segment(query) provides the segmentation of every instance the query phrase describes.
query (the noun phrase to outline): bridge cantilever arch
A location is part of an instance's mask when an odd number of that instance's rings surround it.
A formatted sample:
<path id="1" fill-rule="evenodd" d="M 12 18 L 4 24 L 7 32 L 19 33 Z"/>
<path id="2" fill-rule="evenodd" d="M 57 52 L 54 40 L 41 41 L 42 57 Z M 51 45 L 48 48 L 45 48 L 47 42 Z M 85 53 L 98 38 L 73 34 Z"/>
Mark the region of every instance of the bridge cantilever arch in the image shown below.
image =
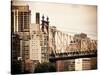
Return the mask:
<path id="1" fill-rule="evenodd" d="M 71 35 L 65 33 L 57 29 L 56 26 L 53 26 L 47 25 L 48 37 L 49 41 L 48 39 L 49 48 L 48 46 L 49 50 L 48 48 L 49 52 L 49 60 L 52 61 L 62 60 L 73 59 L 82 58 L 86 58 L 97 57 L 97 40 L 89 38 L 87 35 L 88 34 L 83 33 Z M 44 18 L 44 17 L 45 16 L 41 17 Z"/>
<path id="2" fill-rule="evenodd" d="M 79 37 L 73 36 L 66 34 L 63 33 L 59 31 L 55 30 L 55 32 L 51 34 L 54 35 L 55 34 L 55 37 L 53 35 L 53 39 L 51 39 L 55 42 L 53 42 L 52 43 L 54 47 L 52 47 L 52 51 L 49 58 L 50 61 L 65 60 L 70 59 L 85 58 L 97 57 L 97 41 L 96 40 L 92 40 L 86 36 L 84 37 Z M 82 33 L 79 35 L 84 35 L 86 34 L 82 34 Z M 55 41 L 53 40 L 55 39 Z"/>

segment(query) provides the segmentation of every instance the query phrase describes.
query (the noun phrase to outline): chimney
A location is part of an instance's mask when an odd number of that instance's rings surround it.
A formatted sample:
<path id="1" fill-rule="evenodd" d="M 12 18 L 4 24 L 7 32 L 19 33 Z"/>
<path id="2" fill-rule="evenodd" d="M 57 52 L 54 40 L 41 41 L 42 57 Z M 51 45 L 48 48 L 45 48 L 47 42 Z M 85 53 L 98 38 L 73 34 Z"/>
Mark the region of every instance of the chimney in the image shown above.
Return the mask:
<path id="1" fill-rule="evenodd" d="M 40 24 L 40 13 L 36 13 L 36 24 Z"/>

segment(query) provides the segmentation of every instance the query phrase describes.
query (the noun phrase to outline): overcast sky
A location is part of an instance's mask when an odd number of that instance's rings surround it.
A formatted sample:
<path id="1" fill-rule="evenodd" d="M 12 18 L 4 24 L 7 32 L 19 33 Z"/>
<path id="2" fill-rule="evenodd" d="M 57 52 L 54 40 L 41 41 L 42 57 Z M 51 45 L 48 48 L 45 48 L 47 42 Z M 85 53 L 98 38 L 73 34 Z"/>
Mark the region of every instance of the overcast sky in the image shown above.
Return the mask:
<path id="1" fill-rule="evenodd" d="M 29 1 L 31 2 L 23 1 L 25 2 L 21 1 L 23 2 L 19 1 L 21 2 L 16 1 L 18 2 L 14 2 L 14 4 L 19 5 L 29 5 L 29 7 L 31 11 L 31 22 L 34 23 L 35 23 L 35 14 L 36 12 L 40 12 L 40 17 L 44 14 L 45 17 L 49 16 L 47 17 L 49 17 L 50 25 L 52 26 L 56 26 L 57 28 L 58 29 L 67 33 L 67 32 L 78 33 L 82 33 L 80 32 L 86 33 L 88 34 L 88 36 L 95 38 L 97 37 L 95 36 L 93 36 L 98 34 L 97 33 L 97 18 L 96 20 L 97 16 L 97 7 L 93 5 L 94 6 L 88 5 L 79 5 L 73 4 L 75 5 L 70 4 L 56 3 L 36 2 Z M 89 35 L 89 34 L 92 34 L 93 34 L 93 35 Z"/>

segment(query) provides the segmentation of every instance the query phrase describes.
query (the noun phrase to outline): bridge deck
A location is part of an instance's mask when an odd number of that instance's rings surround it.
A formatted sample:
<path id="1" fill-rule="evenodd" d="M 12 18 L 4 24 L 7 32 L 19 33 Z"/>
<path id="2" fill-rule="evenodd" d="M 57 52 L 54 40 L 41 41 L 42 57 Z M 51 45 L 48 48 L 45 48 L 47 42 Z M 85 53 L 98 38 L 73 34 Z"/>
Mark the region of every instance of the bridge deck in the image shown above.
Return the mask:
<path id="1" fill-rule="evenodd" d="M 49 58 L 50 61 L 65 60 L 72 59 L 82 58 L 86 58 L 97 57 L 97 50 L 92 50 L 94 51 L 85 51 L 77 52 L 73 52 L 61 53 L 51 54 Z"/>

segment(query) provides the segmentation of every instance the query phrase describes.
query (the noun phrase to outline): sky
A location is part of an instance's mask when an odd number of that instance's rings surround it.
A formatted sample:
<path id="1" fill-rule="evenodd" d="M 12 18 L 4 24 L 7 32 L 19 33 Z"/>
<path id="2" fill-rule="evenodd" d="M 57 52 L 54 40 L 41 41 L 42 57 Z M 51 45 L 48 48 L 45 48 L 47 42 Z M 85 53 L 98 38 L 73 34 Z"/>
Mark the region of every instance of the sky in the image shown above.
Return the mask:
<path id="1" fill-rule="evenodd" d="M 49 16 L 47 17 L 49 17 L 50 25 L 51 26 L 56 26 L 58 30 L 62 31 L 66 33 L 80 33 L 82 32 L 88 34 L 88 36 L 94 39 L 97 39 L 97 6 L 93 5 L 78 5 L 76 4 L 72 5 L 74 4 L 58 3 L 54 3 L 40 2 L 24 1 L 15 1 L 14 4 L 17 5 L 29 5 L 29 9 L 31 10 L 31 23 L 35 23 L 35 14 L 36 12 L 40 12 L 40 19 L 43 14 L 44 14 L 45 17 Z"/>

